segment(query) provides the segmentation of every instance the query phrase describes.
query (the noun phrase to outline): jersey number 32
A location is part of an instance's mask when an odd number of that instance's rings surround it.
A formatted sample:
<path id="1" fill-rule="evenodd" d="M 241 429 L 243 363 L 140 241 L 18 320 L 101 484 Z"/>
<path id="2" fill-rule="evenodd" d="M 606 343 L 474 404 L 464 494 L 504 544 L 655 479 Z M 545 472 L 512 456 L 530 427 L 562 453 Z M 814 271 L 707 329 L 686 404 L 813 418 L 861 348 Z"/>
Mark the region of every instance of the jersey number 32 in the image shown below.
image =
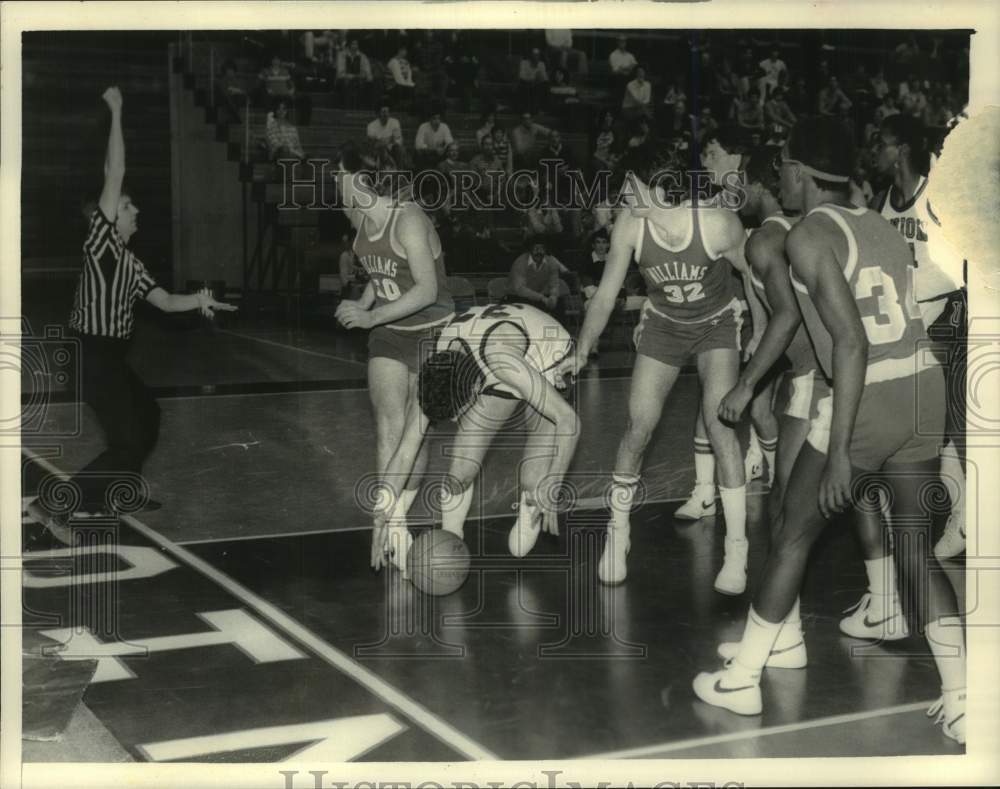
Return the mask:
<path id="1" fill-rule="evenodd" d="M 702 283 L 698 282 L 693 282 L 683 286 L 673 285 L 663 285 L 663 292 L 667 301 L 675 304 L 695 302 L 705 297 Z"/>

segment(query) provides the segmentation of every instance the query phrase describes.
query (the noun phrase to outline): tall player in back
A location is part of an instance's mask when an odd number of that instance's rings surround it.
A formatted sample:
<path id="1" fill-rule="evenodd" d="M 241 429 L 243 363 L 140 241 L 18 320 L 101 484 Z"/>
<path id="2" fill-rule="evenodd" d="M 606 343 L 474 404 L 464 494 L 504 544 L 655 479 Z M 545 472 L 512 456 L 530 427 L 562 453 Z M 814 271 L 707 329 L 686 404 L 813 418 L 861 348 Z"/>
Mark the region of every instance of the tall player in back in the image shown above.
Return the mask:
<path id="1" fill-rule="evenodd" d="M 820 365 L 832 380 L 833 393 L 820 406 L 792 470 L 772 544 L 737 653 L 719 672 L 698 674 L 693 688 L 702 701 L 750 716 L 761 712 L 760 674 L 800 589 L 810 550 L 832 514 L 863 502 L 860 497 L 874 481 L 889 488 L 894 521 L 930 532 L 930 522 L 923 509 L 923 499 L 938 474 L 938 445 L 944 420 L 944 379 L 939 365 L 920 348 L 927 338 L 914 297 L 910 251 L 897 232 L 876 212 L 850 204 L 849 179 L 855 158 L 850 134 L 833 119 L 807 119 L 796 126 L 784 150 L 781 168 L 782 205 L 801 210 L 806 214 L 789 232 L 786 244 L 796 296 Z M 919 538 L 897 546 L 905 583 L 914 589 L 919 627 L 926 635 L 942 680 L 942 700 L 932 708 L 948 737 L 965 742 L 965 680 L 964 639 L 953 590 Z"/>
<path id="2" fill-rule="evenodd" d="M 965 389 L 965 344 L 967 332 L 967 303 L 963 279 L 963 261 L 945 248 L 931 248 L 928 233 L 930 224 L 938 224 L 925 193 L 930 162 L 929 144 L 926 130 L 919 119 L 896 114 L 885 119 L 880 127 L 877 166 L 882 175 L 891 178 L 891 186 L 874 200 L 874 207 L 903 235 L 913 254 L 915 295 L 925 327 L 938 346 L 938 353 L 945 367 L 948 381 L 946 393 L 950 396 Z M 952 497 L 952 509 L 943 534 L 935 547 L 937 558 L 951 558 L 965 550 L 965 479 L 964 468 L 965 430 L 961 397 L 948 400 L 946 431 L 948 440 L 941 452 L 941 476 Z"/>
<path id="3" fill-rule="evenodd" d="M 626 558 L 630 545 L 630 511 L 638 483 L 644 451 L 662 414 L 664 404 L 684 364 L 694 358 L 702 388 L 701 410 L 719 468 L 720 494 L 726 523 L 725 562 L 715 581 L 716 591 L 737 595 L 745 590 L 748 543 L 745 534 L 746 492 L 743 460 L 735 431 L 717 417 L 719 402 L 737 381 L 739 370 L 739 336 L 742 317 L 730 262 L 738 260 L 745 233 L 735 211 L 690 203 L 670 208 L 653 195 L 651 165 L 637 156 L 622 163 L 628 174 L 623 191 L 632 195 L 630 209 L 619 216 L 612 234 L 611 247 L 597 293 L 593 296 L 579 338 L 574 369 L 585 367 L 590 351 L 606 325 L 633 255 L 647 284 L 648 300 L 632 375 L 627 426 L 618 449 L 612 484 L 612 515 L 598 572 L 602 583 L 619 583 L 626 578 Z"/>
<path id="4" fill-rule="evenodd" d="M 417 377 L 423 360 L 432 352 L 437 335 L 453 314 L 453 301 L 447 286 L 441 242 L 429 219 L 418 205 L 377 195 L 364 171 L 359 151 L 349 143 L 341 151 L 338 182 L 343 207 L 359 225 L 353 251 L 371 278 L 361 299 L 343 301 L 335 313 L 338 321 L 347 328 L 373 329 L 369 336 L 368 386 L 376 423 L 376 452 L 379 474 L 383 473 L 399 444 L 408 408 L 416 399 Z M 426 465 L 426 449 L 420 455 L 388 518 L 388 549 L 395 564 L 402 569 L 412 539 L 406 527 L 406 515 L 416 496 L 419 477 Z"/>

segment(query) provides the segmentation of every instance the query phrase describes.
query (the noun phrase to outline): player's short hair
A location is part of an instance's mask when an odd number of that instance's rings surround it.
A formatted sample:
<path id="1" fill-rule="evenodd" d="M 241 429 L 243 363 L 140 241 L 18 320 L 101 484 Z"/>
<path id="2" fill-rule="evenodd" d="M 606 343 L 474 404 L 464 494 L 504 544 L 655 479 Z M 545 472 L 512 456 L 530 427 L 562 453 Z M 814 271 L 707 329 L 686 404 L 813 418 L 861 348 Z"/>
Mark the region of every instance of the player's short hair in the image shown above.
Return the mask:
<path id="1" fill-rule="evenodd" d="M 461 350 L 445 350 L 433 354 L 422 364 L 418 377 L 418 395 L 420 407 L 431 423 L 453 420 L 479 393 L 484 379 L 484 373 L 473 356 Z"/>
<path id="2" fill-rule="evenodd" d="M 750 135 L 736 125 L 723 125 L 706 135 L 702 142 L 702 149 L 714 140 L 717 144 L 730 155 L 737 154 L 743 155 L 751 150 Z"/>
<path id="3" fill-rule="evenodd" d="M 889 134 L 901 144 L 905 144 L 909 150 L 909 160 L 912 167 L 921 174 L 927 174 L 930 162 L 930 147 L 926 127 L 919 118 L 900 114 L 887 117 L 883 120 L 880 127 L 882 134 Z"/>
<path id="4" fill-rule="evenodd" d="M 827 117 L 808 117 L 801 120 L 792 128 L 787 144 L 790 157 L 818 171 L 835 176 L 848 178 L 853 174 L 855 167 L 856 155 L 852 132 L 838 119 Z M 815 175 L 810 175 L 821 190 L 837 192 L 849 192 L 849 182 L 831 181 Z"/>
<path id="5" fill-rule="evenodd" d="M 777 194 L 779 183 L 778 171 L 775 165 L 780 155 L 781 147 L 773 145 L 763 145 L 751 150 L 744 166 L 748 184 L 759 183 L 773 194 Z"/>

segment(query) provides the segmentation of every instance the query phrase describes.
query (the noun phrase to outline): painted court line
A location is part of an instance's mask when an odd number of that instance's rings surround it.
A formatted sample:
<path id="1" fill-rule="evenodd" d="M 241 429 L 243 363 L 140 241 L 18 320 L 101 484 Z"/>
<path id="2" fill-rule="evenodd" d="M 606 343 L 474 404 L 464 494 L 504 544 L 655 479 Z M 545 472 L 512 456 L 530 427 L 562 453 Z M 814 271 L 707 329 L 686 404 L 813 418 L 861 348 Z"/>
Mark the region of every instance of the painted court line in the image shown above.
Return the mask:
<path id="1" fill-rule="evenodd" d="M 500 758 L 400 691 L 373 672 L 356 662 L 346 654 L 326 642 L 281 610 L 181 546 L 168 539 L 130 515 L 125 515 L 120 519 L 151 541 L 207 577 L 256 612 L 259 616 L 308 648 L 330 665 L 360 684 L 385 703 L 397 710 L 456 751 L 473 760 L 496 760 Z M 52 473 L 65 479 L 69 477 L 45 459 L 24 448 L 25 454 Z"/>
<path id="2" fill-rule="evenodd" d="M 175 544 L 185 546 L 282 538 L 287 537 L 356 532 L 363 531 L 370 531 L 372 526 L 366 525 L 341 528 L 318 529 L 226 537 L 186 540 L 176 540 Z M 577 505 L 578 509 L 598 509 L 604 507 L 604 497 L 592 497 L 578 500 Z M 476 517 L 468 518 L 469 521 L 486 521 L 514 517 L 514 510 L 509 513 L 498 513 Z M 661 504 L 687 501 L 688 496 L 680 497 L 650 498 L 643 501 L 648 504 Z M 747 497 L 766 495 L 770 490 L 747 491 Z"/>
<path id="3" fill-rule="evenodd" d="M 857 713 L 849 713 L 806 721 L 726 734 L 709 736 L 585 756 L 576 758 L 591 760 L 602 759 L 623 759 L 656 758 L 662 754 L 709 745 L 745 740 L 842 724 L 886 716 L 908 713 L 929 708 L 936 701 L 932 700 L 911 703 Z"/>
<path id="4" fill-rule="evenodd" d="M 225 334 L 277 347 L 289 349 L 301 353 L 335 360 L 355 365 L 367 366 L 366 362 L 361 362 L 326 353 L 305 349 L 297 346 L 266 339 L 226 329 L 215 329 L 215 333 Z"/>

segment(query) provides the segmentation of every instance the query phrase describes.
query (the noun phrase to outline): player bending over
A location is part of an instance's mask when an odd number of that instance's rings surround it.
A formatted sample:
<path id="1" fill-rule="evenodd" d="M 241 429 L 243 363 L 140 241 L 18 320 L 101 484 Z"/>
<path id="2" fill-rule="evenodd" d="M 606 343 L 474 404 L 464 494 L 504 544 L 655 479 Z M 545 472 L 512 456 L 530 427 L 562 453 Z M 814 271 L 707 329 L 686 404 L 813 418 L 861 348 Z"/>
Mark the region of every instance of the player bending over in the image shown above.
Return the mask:
<path id="1" fill-rule="evenodd" d="M 430 426 L 450 420 L 458 422 L 450 470 L 444 482 L 441 505 L 443 528 L 461 537 L 473 497 L 475 480 L 494 436 L 524 403 L 542 417 L 527 439 L 519 480 L 521 490 L 517 518 L 507 540 L 511 554 L 522 558 L 533 548 L 541 530 L 558 535 L 557 510 L 562 481 L 575 451 L 580 427 L 577 414 L 559 390 L 567 388 L 563 376 L 572 363 L 573 339 L 555 319 L 530 305 L 514 303 L 471 308 L 452 319 L 439 336 L 433 352 L 420 367 L 417 398 L 407 411 L 401 439 L 382 476 L 375 508 L 371 563 L 376 570 L 383 566 L 389 538 L 388 516 L 402 492 L 402 483 L 409 479 Z M 405 556 L 392 562 L 405 569 Z"/>

